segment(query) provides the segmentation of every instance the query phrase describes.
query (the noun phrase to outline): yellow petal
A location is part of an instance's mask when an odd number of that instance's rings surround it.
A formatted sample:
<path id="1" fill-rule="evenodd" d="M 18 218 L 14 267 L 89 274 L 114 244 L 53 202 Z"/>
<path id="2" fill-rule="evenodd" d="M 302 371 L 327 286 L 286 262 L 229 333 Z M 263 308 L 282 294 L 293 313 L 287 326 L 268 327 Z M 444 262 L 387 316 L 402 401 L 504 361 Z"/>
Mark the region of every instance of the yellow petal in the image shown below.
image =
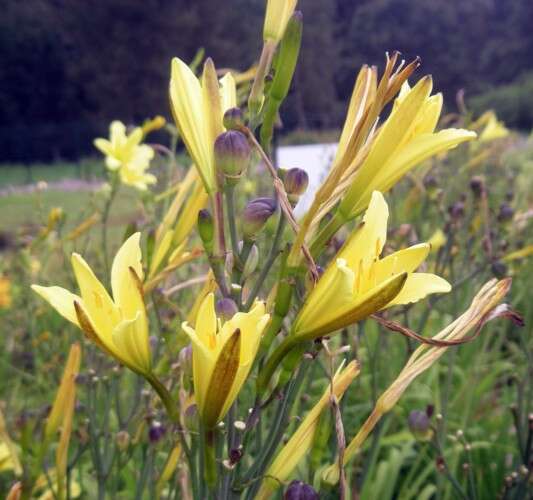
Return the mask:
<path id="1" fill-rule="evenodd" d="M 283 36 L 288 22 L 296 6 L 297 0 L 268 0 L 267 5 L 263 33 L 263 38 L 265 41 L 272 40 L 279 42 Z"/>
<path id="2" fill-rule="evenodd" d="M 422 243 L 396 252 L 384 258 L 376 263 L 374 267 L 375 278 L 378 283 L 396 274 L 403 272 L 413 273 L 426 258 L 430 249 L 430 245 L 426 243 Z"/>
<path id="3" fill-rule="evenodd" d="M 373 179 L 383 166 L 393 155 L 399 146 L 408 136 L 412 126 L 421 110 L 424 102 L 430 94 L 432 86 L 431 77 L 424 77 L 413 87 L 398 106 L 392 112 L 390 116 L 380 129 L 368 155 L 358 171 L 339 208 L 340 212 L 346 216 L 352 216 L 354 207 L 359 201 L 363 193 L 371 183 Z M 372 185 L 370 192 L 378 188 Z"/>
<path id="4" fill-rule="evenodd" d="M 97 331 L 99 336 L 110 336 L 115 325 L 120 319 L 118 311 L 106 290 L 85 261 L 79 254 L 74 253 L 71 260 L 80 290 L 83 303 Z"/>
<path id="5" fill-rule="evenodd" d="M 352 270 L 348 268 L 344 259 L 337 259 L 333 268 L 329 268 L 319 281 L 315 287 L 310 293 L 297 317 L 293 326 L 294 335 L 305 337 L 310 331 L 319 330 L 324 326 L 334 321 L 342 311 L 346 310 L 354 300 L 353 290 L 354 286 L 355 276 Z"/>
<path id="6" fill-rule="evenodd" d="M 189 153 L 193 160 L 208 193 L 213 192 L 215 185 L 214 161 L 213 144 L 209 143 L 204 113 L 202 89 L 198 80 L 187 65 L 178 58 L 173 58 L 171 68 L 170 95 L 172 112 L 178 128 Z"/>
<path id="7" fill-rule="evenodd" d="M 79 326 L 74 305 L 74 301 L 81 301 L 81 298 L 65 289 L 57 286 L 45 287 L 37 285 L 32 285 L 31 288 L 49 303 L 60 314 L 66 319 L 78 326 Z"/>
<path id="8" fill-rule="evenodd" d="M 140 233 L 138 232 L 130 236 L 122 245 L 115 256 L 111 270 L 111 283 L 114 301 L 121 309 L 127 319 L 133 318 L 140 306 L 138 297 L 139 293 L 135 286 L 132 291 L 132 277 L 130 269 L 131 267 L 141 282 L 143 278 L 142 259 L 142 255 L 140 247 Z"/>
<path id="9" fill-rule="evenodd" d="M 221 92 L 222 109 L 222 113 L 225 113 L 228 109 L 233 108 L 237 106 L 236 87 L 235 81 L 231 72 L 227 72 L 220 80 Z"/>
<path id="10" fill-rule="evenodd" d="M 196 320 L 195 330 L 197 335 L 208 348 L 214 350 L 217 344 L 216 340 L 217 326 L 217 321 L 214 302 L 214 293 L 209 293 L 201 304 Z"/>
<path id="11" fill-rule="evenodd" d="M 436 275 L 428 273 L 411 273 L 408 277 L 401 291 L 386 307 L 389 307 L 395 305 L 412 303 L 416 302 L 430 294 L 437 293 L 448 293 L 451 289 L 451 285 L 444 279 Z"/>
<path id="12" fill-rule="evenodd" d="M 439 153 L 453 148 L 463 142 L 474 139 L 477 135 L 473 132 L 462 129 L 447 129 L 434 134 L 424 134 L 415 138 L 399 151 L 393 155 L 387 163 L 382 166 L 374 177 L 363 187 L 358 179 L 354 182 L 358 187 L 357 202 L 352 204 L 352 215 L 359 213 L 363 210 L 367 203 L 371 192 L 376 189 L 385 193 L 404 176 L 408 171 L 429 158 Z"/>
<path id="13" fill-rule="evenodd" d="M 151 369 L 151 358 L 148 334 L 146 326 L 146 321 L 141 312 L 139 310 L 133 319 L 124 320 L 116 326 L 113 332 L 113 341 L 120 355 L 120 359 L 130 368 L 139 373 L 149 373 Z"/>
<path id="14" fill-rule="evenodd" d="M 112 145 L 108 140 L 101 138 L 96 138 L 93 142 L 94 146 L 102 152 L 103 154 L 108 155 L 113 155 L 114 151 Z"/>
<path id="15" fill-rule="evenodd" d="M 221 106 L 221 92 L 214 64 L 210 57 L 205 61 L 202 77 L 202 88 L 203 114 L 207 129 L 207 147 L 209 147 L 210 155 L 213 149 L 214 143 L 216 139 L 224 130 L 222 122 L 222 118 L 223 112 Z"/>
<path id="16" fill-rule="evenodd" d="M 224 344 L 221 349 L 210 377 L 205 399 L 203 410 L 202 417 L 207 428 L 213 428 L 226 414 L 222 411 L 225 407 L 229 408 L 228 403 L 228 396 L 235 379 L 239 366 L 241 342 L 241 333 L 238 328 Z"/>
<path id="17" fill-rule="evenodd" d="M 378 191 L 373 191 L 368 208 L 363 219 L 363 226 L 350 237 L 340 251 L 339 256 L 347 261 L 348 265 L 356 274 L 362 266 L 366 270 L 381 253 L 386 240 L 387 232 L 387 222 L 389 213 L 387 204 L 382 194 Z"/>

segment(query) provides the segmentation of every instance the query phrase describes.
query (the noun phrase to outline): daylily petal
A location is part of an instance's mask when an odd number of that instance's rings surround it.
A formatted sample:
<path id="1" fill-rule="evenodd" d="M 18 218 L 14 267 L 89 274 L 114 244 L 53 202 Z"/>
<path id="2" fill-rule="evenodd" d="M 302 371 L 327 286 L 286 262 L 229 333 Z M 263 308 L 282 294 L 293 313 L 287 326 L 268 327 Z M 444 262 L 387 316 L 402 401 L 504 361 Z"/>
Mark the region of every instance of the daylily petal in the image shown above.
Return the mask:
<path id="1" fill-rule="evenodd" d="M 416 302 L 430 294 L 437 293 L 446 293 L 451 291 L 451 285 L 444 279 L 436 275 L 428 273 L 411 273 L 408 277 L 401 291 L 391 302 L 387 304 L 387 308 L 394 305 L 413 303 Z"/>
<path id="2" fill-rule="evenodd" d="M 221 97 L 222 113 L 225 113 L 228 109 L 233 108 L 237 106 L 236 87 L 235 81 L 231 72 L 227 72 L 220 80 L 221 93 Z"/>
<path id="3" fill-rule="evenodd" d="M 140 233 L 138 232 L 130 236 L 122 245 L 114 258 L 111 270 L 111 284 L 113 295 L 116 305 L 120 307 L 126 319 L 134 318 L 136 313 L 140 308 L 144 309 L 144 303 L 139 301 L 139 292 L 136 286 L 133 286 L 130 268 L 134 271 L 141 282 L 143 278 L 142 257 L 140 246 Z"/>
<path id="4" fill-rule="evenodd" d="M 81 301 L 80 297 L 63 288 L 57 286 L 45 287 L 37 285 L 32 285 L 31 288 L 49 303 L 54 309 L 66 319 L 78 326 L 79 325 L 74 305 L 74 301 Z"/>
<path id="5" fill-rule="evenodd" d="M 268 0 L 266 9 L 263 33 L 263 40 L 274 40 L 279 42 L 283 36 L 288 22 L 296 6 L 297 0 Z"/>
<path id="6" fill-rule="evenodd" d="M 139 373 L 148 373 L 151 369 L 151 358 L 148 334 L 145 320 L 140 310 L 134 318 L 122 321 L 115 328 L 113 332 L 113 341 L 122 360 L 129 367 L 133 370 Z"/>
<path id="7" fill-rule="evenodd" d="M 413 273 L 426 258 L 430 249 L 430 245 L 426 243 L 421 243 L 399 251 L 385 257 L 377 262 L 374 267 L 375 279 L 377 283 L 389 278 L 394 275 L 403 272 Z"/>
<path id="8" fill-rule="evenodd" d="M 195 330 L 197 335 L 207 348 L 211 350 L 216 350 L 217 346 L 217 321 L 214 302 L 214 293 L 209 293 L 201 304 L 196 320 Z"/>

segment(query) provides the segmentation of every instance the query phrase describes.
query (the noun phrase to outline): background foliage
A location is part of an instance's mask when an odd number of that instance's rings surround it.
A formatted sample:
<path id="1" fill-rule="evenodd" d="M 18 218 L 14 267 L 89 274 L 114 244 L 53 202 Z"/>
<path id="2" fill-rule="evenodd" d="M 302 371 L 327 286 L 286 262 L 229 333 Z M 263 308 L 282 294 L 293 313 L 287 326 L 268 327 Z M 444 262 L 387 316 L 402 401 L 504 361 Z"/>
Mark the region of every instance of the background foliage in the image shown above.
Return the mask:
<path id="1" fill-rule="evenodd" d="M 91 137 L 104 134 L 110 119 L 120 119 L 127 122 L 139 122 L 149 114 L 168 114 L 167 93 L 169 62 L 173 55 L 191 61 L 200 45 L 222 67 L 236 60 L 242 61 L 241 71 L 252 63 L 258 48 L 257 33 L 261 26 L 264 2 L 260 0 L 226 0 L 221 8 L 214 8 L 211 0 L 148 0 L 141 2 L 118 0 L 72 2 L 68 0 L 3 0 L 0 22 L 0 161 L 31 161 L 63 158 L 75 159 L 92 151 Z M 382 63 L 384 50 L 400 50 L 408 60 L 417 55 L 422 58 L 424 73 L 433 73 L 439 90 L 444 92 L 452 109 L 456 92 L 464 87 L 467 97 L 488 92 L 484 101 L 474 100 L 477 109 L 486 109 L 486 99 L 509 125 L 529 129 L 533 121 L 533 101 L 530 76 L 524 75 L 532 69 L 533 36 L 530 29 L 533 5 L 529 0 L 474 0 L 467 2 L 443 0 L 300 0 L 305 16 L 303 50 L 292 94 L 282 110 L 286 129 L 302 128 L 325 129 L 341 126 L 346 99 L 351 91 L 356 70 L 363 63 Z M 492 90 L 505 83 L 503 90 Z"/>

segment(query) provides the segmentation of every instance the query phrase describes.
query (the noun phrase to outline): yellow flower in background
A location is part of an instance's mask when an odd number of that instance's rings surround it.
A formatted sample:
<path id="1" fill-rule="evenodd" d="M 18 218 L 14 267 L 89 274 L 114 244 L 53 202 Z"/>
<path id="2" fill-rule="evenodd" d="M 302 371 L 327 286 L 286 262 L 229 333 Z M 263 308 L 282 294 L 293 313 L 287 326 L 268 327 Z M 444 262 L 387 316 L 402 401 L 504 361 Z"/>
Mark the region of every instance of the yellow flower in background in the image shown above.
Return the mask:
<path id="1" fill-rule="evenodd" d="M 4 276 L 0 276 L 0 309 L 9 309 L 12 303 L 11 288 L 11 283 L 10 279 Z"/>
<path id="2" fill-rule="evenodd" d="M 142 126 L 142 131 L 144 136 L 148 135 L 150 132 L 161 129 L 166 125 L 166 119 L 162 116 L 158 115 L 153 118 L 145 121 Z"/>
<path id="3" fill-rule="evenodd" d="M 378 311 L 391 306 L 416 302 L 429 294 L 449 292 L 452 288 L 447 281 L 433 274 L 414 272 L 429 254 L 430 244 L 423 243 L 396 252 L 383 258 L 379 258 L 386 242 L 387 229 L 388 207 L 381 192 L 375 191 L 372 195 L 369 207 L 363 219 L 362 227 L 352 234 L 307 298 L 292 328 L 292 335 L 300 339 L 312 339 L 354 323 Z"/>
<path id="4" fill-rule="evenodd" d="M 15 465 L 9 448 L 6 443 L 0 441 L 0 471 L 10 470 L 14 470 Z"/>
<path id="5" fill-rule="evenodd" d="M 338 211 L 343 220 L 353 219 L 367 207 L 373 191 L 386 192 L 404 176 L 409 170 L 431 157 L 455 147 L 461 143 L 476 138 L 475 132 L 462 129 L 447 129 L 434 132 L 442 109 L 442 94 L 431 95 L 432 85 L 432 78 L 426 75 L 412 88 L 405 82 L 395 102 L 392 113 L 379 130 L 360 166 L 356 168 L 355 174 L 349 178 L 350 185 L 339 206 Z"/>
<path id="6" fill-rule="evenodd" d="M 263 33 L 263 38 L 265 42 L 271 40 L 277 43 L 282 39 L 288 22 L 294 11 L 298 0 L 268 0 L 267 3 L 266 10 Z"/>
<path id="7" fill-rule="evenodd" d="M 489 111 L 482 116 L 478 122 L 485 116 L 486 124 L 479 137 L 479 142 L 487 142 L 506 137 L 510 134 L 509 130 L 505 126 L 505 124 L 497 119 L 496 115 L 493 111 Z"/>
<path id="8" fill-rule="evenodd" d="M 269 319 L 263 303 L 259 302 L 247 313 L 238 312 L 229 320 L 223 323 L 221 319 L 216 317 L 213 293 L 208 293 L 199 309 L 194 329 L 185 322 L 181 325 L 192 341 L 193 353 L 193 377 L 196 403 L 201 417 L 207 429 L 213 428 L 226 414 L 246 380 L 255 358 L 263 331 Z"/>
<path id="9" fill-rule="evenodd" d="M 217 136 L 224 131 L 223 122 L 223 115 L 227 109 L 236 106 L 236 88 L 234 79 L 229 71 L 219 82 L 216 75 L 216 71 L 213 62 L 208 58 L 205 64 L 201 80 L 198 79 L 188 65 L 178 58 L 173 58 L 171 65 L 170 97 L 173 116 L 184 143 L 202 179 L 206 192 L 210 194 L 217 190 L 217 183 L 214 159 L 214 143 Z"/>
<path id="10" fill-rule="evenodd" d="M 279 452 L 268 469 L 260 489 L 255 500 L 267 500 L 271 498 L 273 493 L 287 480 L 311 447 L 319 422 L 321 414 L 325 411 L 329 411 L 332 395 L 339 401 L 360 370 L 359 363 L 353 361 L 344 368 L 340 367 L 333 379 L 333 384 L 328 386 L 320 399 L 309 412 L 289 440 Z"/>
<path id="11" fill-rule="evenodd" d="M 140 190 L 146 190 L 148 185 L 155 184 L 157 180 L 155 176 L 145 172 L 149 167 L 150 162 L 154 157 L 154 150 L 149 146 L 145 144 L 141 144 L 143 137 L 143 130 L 139 127 L 135 128 L 128 136 L 126 133 L 126 127 L 121 121 L 113 121 L 110 126 L 110 139 L 98 138 L 94 140 L 95 147 L 101 151 L 106 157 L 106 164 L 107 168 L 113 171 L 118 171 L 121 180 L 124 184 L 132 186 Z"/>
<path id="12" fill-rule="evenodd" d="M 140 233 L 135 233 L 127 239 L 117 253 L 112 264 L 111 275 L 112 299 L 83 258 L 78 254 L 74 253 L 71 260 L 81 293 L 81 297 L 57 286 L 47 287 L 32 285 L 32 289 L 52 305 L 62 316 L 82 329 L 88 338 L 102 350 L 137 373 L 146 374 L 151 371 L 151 356 L 149 344 L 147 316 L 143 296 L 143 271 L 141 262 Z"/>

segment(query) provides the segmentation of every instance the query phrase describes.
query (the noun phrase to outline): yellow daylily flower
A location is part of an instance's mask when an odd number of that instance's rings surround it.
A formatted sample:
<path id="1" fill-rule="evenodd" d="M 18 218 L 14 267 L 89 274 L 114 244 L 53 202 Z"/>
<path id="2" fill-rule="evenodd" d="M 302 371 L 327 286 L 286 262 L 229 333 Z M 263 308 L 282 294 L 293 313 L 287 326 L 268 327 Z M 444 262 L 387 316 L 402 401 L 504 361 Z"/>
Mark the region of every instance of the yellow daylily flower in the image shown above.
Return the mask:
<path id="1" fill-rule="evenodd" d="M 0 470 L 13 470 L 16 476 L 22 475 L 23 471 L 18 455 L 17 447 L 10 437 L 7 430 L 4 415 L 0 409 Z"/>
<path id="2" fill-rule="evenodd" d="M 475 132 L 462 129 L 447 129 L 434 132 L 442 109 L 442 94 L 431 95 L 432 85 L 432 78 L 426 75 L 412 88 L 405 82 L 395 102 L 392 113 L 379 130 L 366 156 L 353 176 L 349 176 L 350 185 L 338 208 L 339 215 L 345 220 L 350 220 L 362 212 L 366 208 L 374 189 L 385 193 L 404 176 L 409 170 L 431 157 L 455 147 L 461 143 L 476 138 Z"/>
<path id="3" fill-rule="evenodd" d="M 148 185 L 156 183 L 157 178 L 153 175 L 145 172 L 149 167 L 150 162 L 154 156 L 154 150 L 149 146 L 141 143 L 144 134 L 142 128 L 138 127 L 133 130 L 128 136 L 126 133 L 126 127 L 121 121 L 113 121 L 110 125 L 110 139 L 98 138 L 94 140 L 95 147 L 101 151 L 106 157 L 106 164 L 107 168 L 113 171 L 118 171 L 121 180 L 124 184 L 132 186 L 140 190 L 146 190 Z"/>
<path id="4" fill-rule="evenodd" d="M 372 195 L 369 207 L 363 219 L 362 227 L 350 237 L 307 298 L 292 328 L 292 336 L 301 339 L 313 339 L 353 323 L 371 314 L 394 305 L 416 302 L 429 294 L 449 292 L 451 287 L 447 281 L 433 274 L 414 272 L 429 254 L 430 244 L 423 243 L 396 252 L 383 258 L 379 258 L 386 242 L 388 211 L 388 207 L 381 192 L 375 191 Z"/>
<path id="5" fill-rule="evenodd" d="M 265 42 L 271 40 L 277 43 L 282 39 L 288 22 L 294 11 L 298 0 L 268 0 L 267 3 L 266 10 L 263 33 L 263 38 Z"/>
<path id="6" fill-rule="evenodd" d="M 217 182 L 214 159 L 214 143 L 217 136 L 224 131 L 223 123 L 223 115 L 227 109 L 236 106 L 236 88 L 234 79 L 229 71 L 220 81 L 217 80 L 215 68 L 210 58 L 206 61 L 200 81 L 187 65 L 180 58 L 173 58 L 171 65 L 170 93 L 171 107 L 175 122 L 187 149 L 202 179 L 206 192 L 210 194 L 217 190 Z"/>
<path id="7" fill-rule="evenodd" d="M 14 470 L 15 465 L 9 448 L 6 443 L 0 441 L 0 472 L 7 470 Z"/>
<path id="8" fill-rule="evenodd" d="M 193 353 L 193 376 L 196 405 L 206 428 L 213 428 L 226 414 L 246 380 L 255 358 L 263 331 L 269 319 L 269 315 L 265 313 L 265 305 L 259 301 L 248 313 L 240 312 L 224 323 L 215 314 L 214 293 L 209 293 L 202 303 L 198 312 L 194 329 L 185 321 L 182 326 L 192 341 Z"/>
<path id="9" fill-rule="evenodd" d="M 32 285 L 32 289 L 52 305 L 62 316 L 82 329 L 87 337 L 101 349 L 137 373 L 148 374 L 151 370 L 151 357 L 148 333 L 148 321 L 143 296 L 143 272 L 141 260 L 140 233 L 135 233 L 127 239 L 117 253 L 112 264 L 111 275 L 112 299 L 86 262 L 79 254 L 74 253 L 71 260 L 81 293 L 81 297 L 63 288 L 56 286 L 47 287 Z"/>
<path id="10" fill-rule="evenodd" d="M 506 128 L 504 123 L 498 120 L 494 112 L 489 111 L 487 117 L 486 125 L 485 126 L 479 137 L 479 142 L 487 142 L 506 137 L 510 134 L 509 129 Z"/>
<path id="11" fill-rule="evenodd" d="M 333 384 L 328 386 L 320 399 L 310 411 L 286 444 L 282 448 L 268 469 L 260 489 L 255 500 L 269 500 L 276 489 L 289 478 L 293 471 L 311 448 L 316 430 L 322 413 L 330 407 L 332 395 L 339 401 L 360 370 L 359 364 L 355 361 L 351 361 L 342 371 L 342 365 L 333 378 Z"/>

